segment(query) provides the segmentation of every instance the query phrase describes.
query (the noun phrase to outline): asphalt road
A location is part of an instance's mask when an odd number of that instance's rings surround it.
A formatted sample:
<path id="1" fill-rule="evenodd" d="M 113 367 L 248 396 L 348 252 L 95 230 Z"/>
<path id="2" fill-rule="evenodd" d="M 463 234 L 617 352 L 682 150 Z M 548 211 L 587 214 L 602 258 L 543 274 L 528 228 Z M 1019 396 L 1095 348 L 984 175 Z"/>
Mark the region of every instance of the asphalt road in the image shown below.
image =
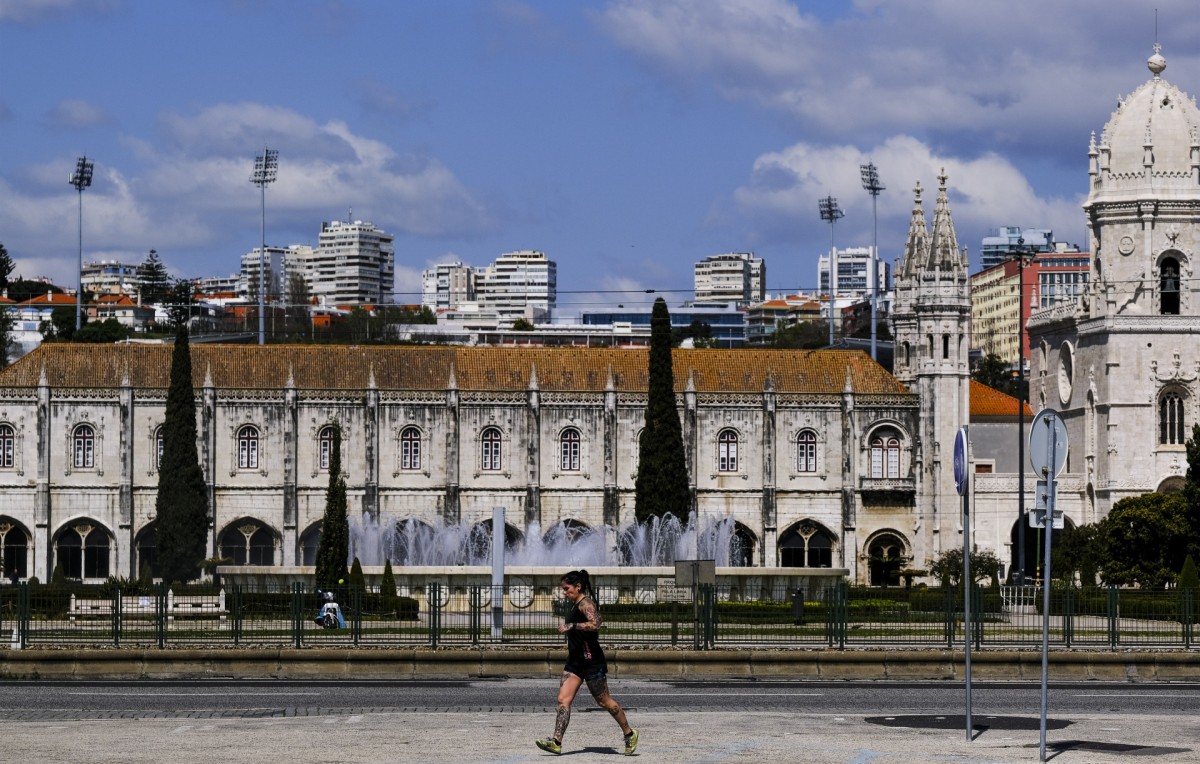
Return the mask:
<path id="1" fill-rule="evenodd" d="M 86 749 L 88 761 L 183 763 L 213 761 L 298 762 L 501 762 L 508 764 L 546 759 L 531 741 L 552 731 L 555 681 L 501 679 L 362 682 L 240 681 L 0 682 L 0 762 L 73 761 Z M 1040 687 L 1035 683 L 976 683 L 973 694 L 975 733 L 966 741 L 962 683 L 618 680 L 610 687 L 643 735 L 639 754 L 657 762 L 827 762 L 841 764 L 1038 761 Z M 1047 759 L 1060 762 L 1124 761 L 1134 756 L 1165 762 L 1200 761 L 1199 684 L 1059 683 L 1051 685 Z M 583 689 L 563 749 L 573 762 L 610 761 L 621 739 L 609 715 L 595 709 Z"/>

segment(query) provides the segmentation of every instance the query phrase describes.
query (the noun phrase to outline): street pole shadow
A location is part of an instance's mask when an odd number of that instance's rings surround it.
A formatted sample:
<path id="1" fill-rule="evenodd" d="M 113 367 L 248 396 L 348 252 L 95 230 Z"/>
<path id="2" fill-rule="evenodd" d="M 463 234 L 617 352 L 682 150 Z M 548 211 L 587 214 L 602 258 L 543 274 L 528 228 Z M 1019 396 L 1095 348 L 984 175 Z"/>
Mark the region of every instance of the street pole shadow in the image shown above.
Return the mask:
<path id="1" fill-rule="evenodd" d="M 1160 756 L 1190 752 L 1193 749 L 1161 746 L 1150 746 L 1093 741 L 1075 740 L 1047 741 L 1047 754 L 1046 761 L 1050 761 L 1056 758 L 1060 754 L 1073 751 L 1113 754 L 1124 756 Z M 1027 745 L 1028 748 L 1038 748 L 1040 745 Z"/>

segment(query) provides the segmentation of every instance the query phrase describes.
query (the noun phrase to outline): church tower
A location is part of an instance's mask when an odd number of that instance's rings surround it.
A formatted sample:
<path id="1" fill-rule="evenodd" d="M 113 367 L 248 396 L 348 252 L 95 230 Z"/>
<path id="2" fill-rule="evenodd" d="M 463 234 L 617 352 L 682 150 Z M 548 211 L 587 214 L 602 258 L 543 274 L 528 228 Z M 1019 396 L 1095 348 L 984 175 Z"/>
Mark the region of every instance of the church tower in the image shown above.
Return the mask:
<path id="1" fill-rule="evenodd" d="M 913 519 L 914 565 L 925 566 L 943 549 L 961 546 L 960 538 L 941 536 L 956 533 L 960 504 L 953 478 L 953 444 L 957 429 L 969 420 L 969 359 L 970 295 L 966 252 L 959 249 L 949 206 L 945 172 L 941 173 L 932 229 L 926 227 L 919 183 L 915 189 L 915 199 L 908 237 L 895 288 L 893 331 L 895 342 L 894 375 L 920 396 L 919 429 L 911 445 L 918 498 Z"/>
<path id="2" fill-rule="evenodd" d="M 1195 272 L 1200 250 L 1200 112 L 1194 98 L 1163 79 L 1166 63 L 1158 45 L 1147 62 L 1152 77 L 1119 102 L 1097 140 L 1093 132 L 1088 146 L 1089 194 L 1083 207 L 1089 228 L 1092 260 L 1087 291 L 1077 300 L 1038 311 L 1030 319 L 1031 402 L 1035 410 L 1058 409 L 1067 427 L 1070 448 L 1066 471 L 1077 490 L 1080 509 L 1070 522 L 1096 523 L 1123 497 L 1179 489 L 1187 468 L 1185 443 L 1200 412 L 1200 298 Z"/>

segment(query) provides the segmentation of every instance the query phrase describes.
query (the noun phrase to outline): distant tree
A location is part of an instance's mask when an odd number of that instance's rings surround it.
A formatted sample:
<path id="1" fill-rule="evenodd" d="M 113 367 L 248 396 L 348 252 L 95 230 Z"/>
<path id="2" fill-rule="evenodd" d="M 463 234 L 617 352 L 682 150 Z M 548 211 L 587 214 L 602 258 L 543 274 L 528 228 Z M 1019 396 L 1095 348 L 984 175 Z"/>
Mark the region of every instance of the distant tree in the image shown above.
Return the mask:
<path id="1" fill-rule="evenodd" d="M 956 547 L 939 553 L 930 567 L 930 574 L 944 586 L 957 586 L 961 582 L 963 574 L 963 549 Z M 1001 565 L 1000 560 L 992 550 L 981 549 L 972 551 L 970 555 L 971 569 L 971 577 L 976 582 L 989 578 L 995 587 L 998 583 L 998 575 Z"/>
<path id="2" fill-rule="evenodd" d="M 208 509 L 207 488 L 198 458 L 195 395 L 192 383 L 192 367 L 187 326 L 183 323 L 177 325 L 163 431 L 163 443 L 156 500 L 157 557 L 163 579 L 168 582 L 185 582 L 198 578 L 201 563 L 204 559 L 208 529 Z"/>
<path id="3" fill-rule="evenodd" d="M 512 325 L 512 331 L 534 331 L 535 327 L 531 322 L 524 318 L 517 318 Z"/>
<path id="4" fill-rule="evenodd" d="M 146 258 L 137 268 L 136 273 L 139 286 L 139 292 L 141 303 L 145 305 L 160 305 L 172 295 L 172 281 L 164 265 L 160 260 L 157 251 L 151 248 Z"/>
<path id="5" fill-rule="evenodd" d="M 382 575 L 379 592 L 386 606 L 390 604 L 394 607 L 394 601 L 397 596 L 397 591 L 393 568 L 391 564 L 391 559 L 386 559 Z"/>
<path id="6" fill-rule="evenodd" d="M 171 283 L 169 290 L 165 294 L 159 304 L 166 308 L 172 327 L 189 326 L 192 319 L 195 290 L 195 286 L 190 280 L 180 279 Z"/>
<path id="7" fill-rule="evenodd" d="M 76 308 L 72 306 L 59 306 L 52 309 L 50 319 L 42 321 L 39 325 L 39 331 L 43 336 L 44 341 L 52 342 L 56 341 L 69 342 L 74 340 L 76 315 Z M 81 331 L 87 324 L 87 315 L 82 313 L 80 317 L 81 325 Z"/>
<path id="8" fill-rule="evenodd" d="M 686 517 L 691 507 L 691 501 L 681 424 L 675 393 L 671 343 L 671 327 L 669 311 L 664 300 L 660 298 L 654 302 L 651 321 L 651 335 L 648 368 L 648 402 L 645 415 L 645 425 L 639 440 L 639 459 L 635 490 L 635 516 L 640 521 L 669 514 L 682 518 Z"/>
<path id="9" fill-rule="evenodd" d="M 63 293 L 63 289 L 54 285 L 39 281 L 32 281 L 19 278 L 8 282 L 8 297 L 16 302 L 22 302 L 51 293 L 59 294 Z"/>
<path id="10" fill-rule="evenodd" d="M 1100 544 L 1098 526 L 1093 523 L 1077 526 L 1064 528 L 1061 533 L 1055 535 L 1056 542 L 1052 547 L 1052 570 L 1057 578 L 1069 582 L 1074 582 L 1077 574 L 1080 585 L 1084 587 L 1096 587 L 1097 572 L 1101 566 L 1103 551 Z"/>
<path id="11" fill-rule="evenodd" d="M 1098 534 L 1104 557 L 1102 576 L 1106 584 L 1123 585 L 1138 585 L 1144 588 L 1161 588 L 1174 581 L 1185 560 L 1191 538 L 1187 502 L 1181 494 L 1148 493 L 1144 495 L 1124 498 L 1116 503 L 1105 518 L 1098 523 Z"/>
<path id="12" fill-rule="evenodd" d="M 285 320 L 287 334 L 293 336 L 309 334 L 311 327 L 309 310 L 311 297 L 307 282 L 301 273 L 293 272 L 288 275 L 287 280 Z"/>
<path id="13" fill-rule="evenodd" d="M 971 370 L 971 378 L 987 386 L 1015 397 L 1017 396 L 1017 383 L 1010 364 L 994 353 L 989 353 L 975 362 Z"/>
<path id="14" fill-rule="evenodd" d="M 349 534 L 347 510 L 346 483 L 340 467 L 342 435 L 340 424 L 335 423 L 333 427 L 333 441 L 330 457 L 328 485 L 326 495 L 326 502 L 316 560 L 316 585 L 323 589 L 332 588 L 347 577 L 346 561 L 349 555 Z"/>
<path id="15" fill-rule="evenodd" d="M 1192 555 L 1188 554 L 1186 557 L 1182 568 L 1178 577 L 1178 588 L 1188 590 L 1195 592 L 1200 591 L 1200 575 L 1197 571 L 1197 567 Z"/>
<path id="16" fill-rule="evenodd" d="M 366 587 L 365 578 L 360 561 L 356 555 L 353 560 L 347 581 L 351 589 L 357 590 L 360 594 L 366 591 Z"/>
<path id="17" fill-rule="evenodd" d="M 1188 466 L 1185 476 L 1185 481 L 1182 495 L 1186 503 L 1190 535 L 1188 547 L 1188 553 L 1195 557 L 1200 557 L 1200 423 L 1195 423 L 1192 429 L 1191 437 L 1186 444 L 1186 457 Z"/>
<path id="18" fill-rule="evenodd" d="M 102 322 L 90 322 L 82 326 L 79 331 L 73 333 L 72 341 L 86 343 L 114 343 L 128 338 L 132 334 L 132 330 L 114 318 L 109 318 Z"/>
<path id="19" fill-rule="evenodd" d="M 802 321 L 789 325 L 780 320 L 773 336 L 772 347 L 779 349 L 816 349 L 828 347 L 828 335 L 827 326 L 818 321 Z"/>
<path id="20" fill-rule="evenodd" d="M 712 335 L 712 327 L 699 319 L 695 319 L 685 328 L 680 327 L 672 329 L 672 347 L 679 347 L 686 340 L 692 340 L 692 346 L 698 348 L 709 348 L 718 346 Z"/>
<path id="21" fill-rule="evenodd" d="M 12 330 L 15 316 L 6 309 L 0 308 L 0 369 L 7 366 L 10 353 L 10 347 L 13 343 Z M 4 245 L 0 242 L 0 294 L 7 295 L 9 287 L 9 277 L 14 269 L 15 265 Z"/>

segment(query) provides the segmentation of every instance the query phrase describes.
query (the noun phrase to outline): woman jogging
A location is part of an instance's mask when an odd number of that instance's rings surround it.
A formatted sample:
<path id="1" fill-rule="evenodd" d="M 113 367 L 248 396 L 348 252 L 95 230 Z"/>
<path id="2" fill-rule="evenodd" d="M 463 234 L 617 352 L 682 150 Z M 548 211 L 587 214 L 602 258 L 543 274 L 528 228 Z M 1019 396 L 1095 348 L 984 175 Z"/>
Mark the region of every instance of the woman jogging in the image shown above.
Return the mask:
<path id="1" fill-rule="evenodd" d="M 601 620 L 589 575 L 586 570 L 569 571 L 561 578 L 560 587 L 571 608 L 558 631 L 567 635 L 568 645 L 568 658 L 561 678 L 557 701 L 555 729 L 552 737 L 535 741 L 542 750 L 561 755 L 561 744 L 570 720 L 571 706 L 582 683 L 586 682 L 590 692 L 598 704 L 609 712 L 620 726 L 624 735 L 624 755 L 633 755 L 638 743 L 638 731 L 630 727 L 620 704 L 609 694 L 606 677 L 607 665 L 598 637 Z"/>

